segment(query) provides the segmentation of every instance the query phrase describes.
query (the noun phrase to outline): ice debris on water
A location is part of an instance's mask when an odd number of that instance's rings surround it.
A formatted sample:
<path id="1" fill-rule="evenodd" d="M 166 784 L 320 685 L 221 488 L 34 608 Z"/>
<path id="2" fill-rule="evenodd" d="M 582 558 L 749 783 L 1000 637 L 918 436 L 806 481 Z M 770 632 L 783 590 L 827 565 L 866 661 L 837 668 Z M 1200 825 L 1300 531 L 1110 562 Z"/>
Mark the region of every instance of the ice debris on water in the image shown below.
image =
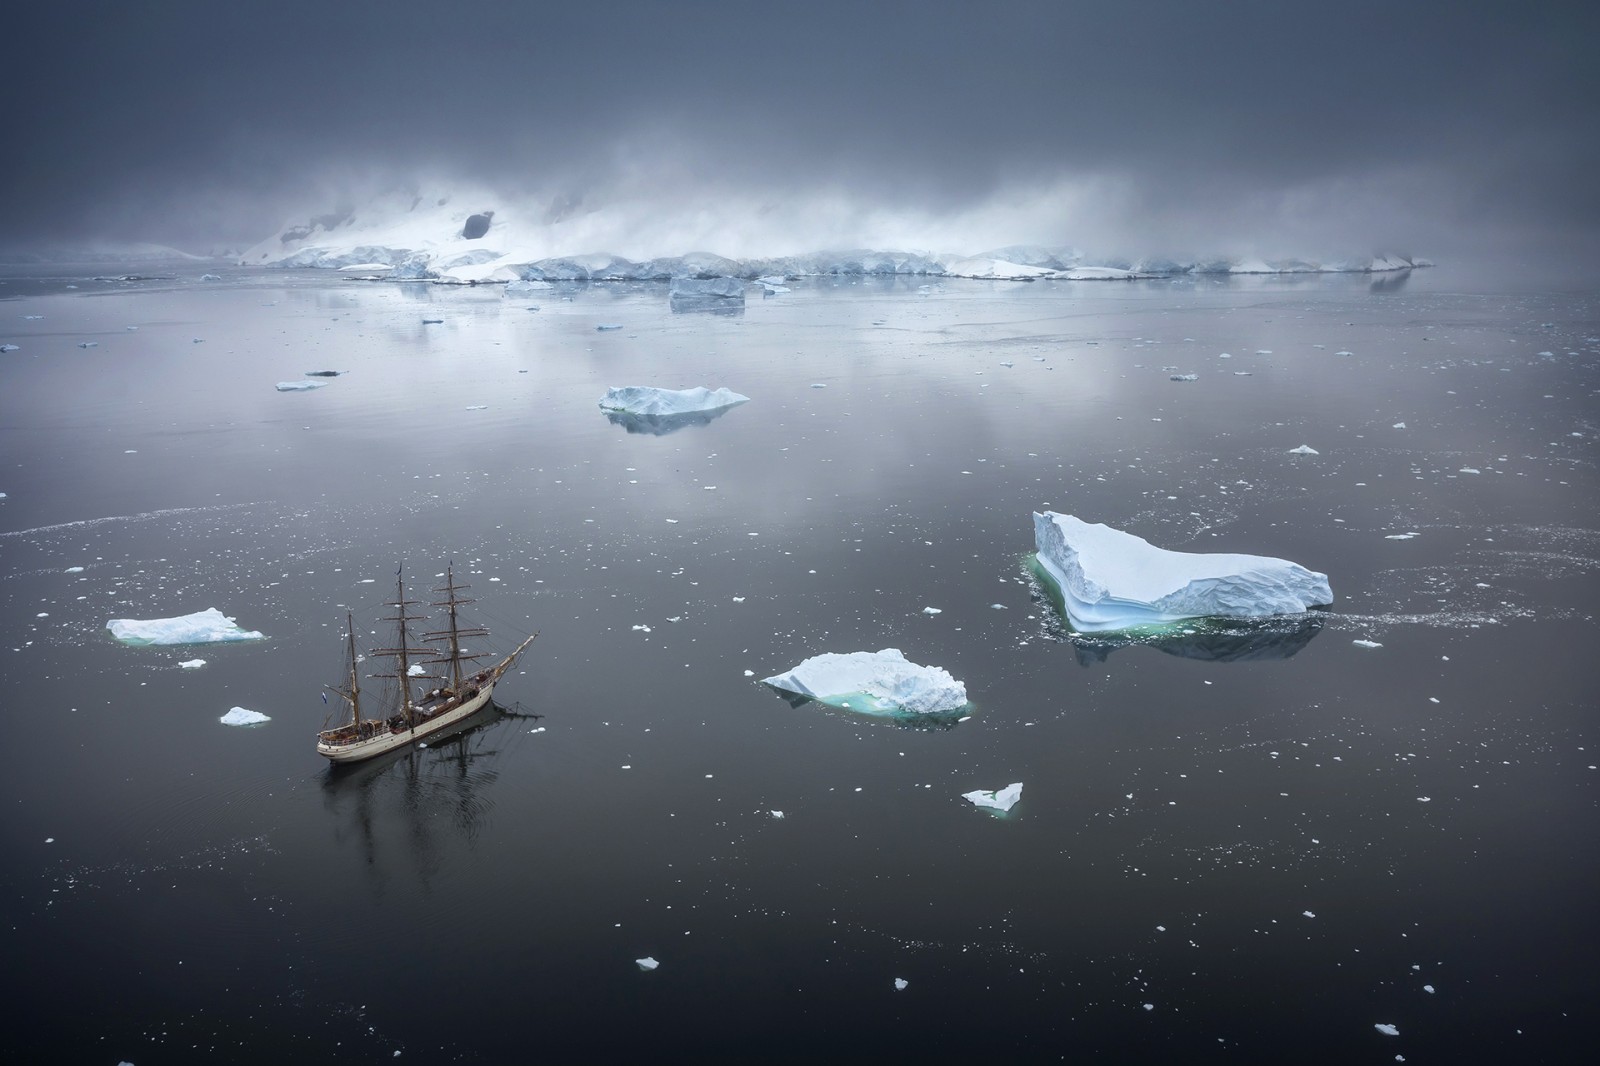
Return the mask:
<path id="1" fill-rule="evenodd" d="M 646 957 L 634 960 L 641 971 L 654 971 L 659 965 L 658 961 L 652 957 L 646 956 Z"/>
<path id="2" fill-rule="evenodd" d="M 0 352 L 8 353 L 20 350 L 20 346 L 8 343 L 6 344 L 0 344 Z"/>
<path id="3" fill-rule="evenodd" d="M 1399 1032 L 1396 1025 L 1385 1023 L 1375 1023 L 1375 1028 L 1381 1033 L 1391 1036 L 1398 1036 Z"/>
<path id="4" fill-rule="evenodd" d="M 929 606 L 922 609 L 922 613 L 931 616 L 942 613 L 942 609 Z"/>
<path id="5" fill-rule="evenodd" d="M 965 687 L 942 668 L 909 663 L 901 651 L 890 647 L 876 652 L 824 653 L 808 658 L 788 672 L 763 679 L 763 684 L 830 705 L 865 710 L 871 713 L 939 714 L 960 709 L 968 703 Z"/>
<path id="6" fill-rule="evenodd" d="M 296 381 L 280 381 L 275 386 L 276 390 L 282 392 L 293 392 L 310 391 L 325 387 L 328 382 L 322 381 L 300 380 Z"/>
<path id="7" fill-rule="evenodd" d="M 596 331 L 614 331 L 623 329 L 623 325 L 619 323 L 604 323 L 595 325 Z"/>
<path id="8" fill-rule="evenodd" d="M 780 820 L 785 819 L 785 813 L 780 810 L 771 810 L 769 813 L 772 818 Z"/>
<path id="9" fill-rule="evenodd" d="M 1017 782 L 1000 789 L 991 791 L 977 790 L 962 794 L 962 798 L 981 808 L 993 809 L 1003 812 L 1009 811 L 1020 799 L 1023 783 Z"/>
<path id="10" fill-rule="evenodd" d="M 190 615 L 145 620 L 133 619 L 114 619 L 107 622 L 106 627 L 118 641 L 134 645 L 171 645 L 227 642 L 266 639 L 262 632 L 242 630 L 233 618 L 224 615 L 214 607 Z"/>
<path id="11" fill-rule="evenodd" d="M 908 980 L 901 978 L 895 978 L 893 983 L 896 990 L 903 990 L 908 987 Z"/>
<path id="12" fill-rule="evenodd" d="M 1033 515 L 1038 563 L 1061 596 L 1072 626 L 1080 632 L 1104 632 L 1201 617 L 1259 617 L 1303 611 L 1334 602 L 1327 576 L 1280 558 L 1244 554 L 1175 552 L 1159 548 L 1132 534 L 1051 511 Z"/>
<path id="13" fill-rule="evenodd" d="M 748 402 L 749 398 L 725 388 L 713 390 L 702 387 L 680 390 L 672 390 L 646 386 L 609 387 L 598 404 L 603 410 L 643 416 L 670 416 L 714 411 Z"/>
<path id="14" fill-rule="evenodd" d="M 1184 373 L 1182 374 L 1173 374 L 1169 375 L 1169 380 L 1176 382 L 1192 382 L 1198 380 L 1198 373 Z"/>
<path id="15" fill-rule="evenodd" d="M 1383 646 L 1381 643 L 1363 639 L 1353 639 L 1352 643 L 1357 646 L 1365 648 L 1379 648 Z"/>
<path id="16" fill-rule="evenodd" d="M 1303 444 L 1297 447 L 1289 449 L 1289 454 L 1310 455 L 1317 455 L 1321 454 L 1317 450 L 1313 449 L 1307 445 Z"/>
<path id="17" fill-rule="evenodd" d="M 206 659 L 195 659 L 180 661 L 178 665 L 182 669 L 199 669 L 206 665 Z"/>
<path id="18" fill-rule="evenodd" d="M 223 724 L 233 726 L 243 726 L 260 724 L 270 721 L 270 717 L 262 713 L 235 706 L 218 719 Z"/>

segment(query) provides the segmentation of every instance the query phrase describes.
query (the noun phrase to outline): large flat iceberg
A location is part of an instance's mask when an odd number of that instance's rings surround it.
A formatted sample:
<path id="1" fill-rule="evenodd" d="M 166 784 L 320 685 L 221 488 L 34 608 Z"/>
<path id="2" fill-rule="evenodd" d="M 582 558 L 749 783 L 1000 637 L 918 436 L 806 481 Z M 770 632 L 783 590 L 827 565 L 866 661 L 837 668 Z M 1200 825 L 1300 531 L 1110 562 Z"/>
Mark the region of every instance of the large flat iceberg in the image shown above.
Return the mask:
<path id="1" fill-rule="evenodd" d="M 1046 512 L 1033 514 L 1038 563 L 1061 597 L 1071 626 L 1079 632 L 1107 632 L 1201 617 L 1251 618 L 1297 612 L 1334 601 L 1327 577 L 1284 559 L 1244 554 L 1175 552 L 1157 548 L 1137 536 L 1068 515 Z"/>
<path id="2" fill-rule="evenodd" d="M 213 607 L 200 612 L 180 617 L 144 620 L 130 619 L 114 619 L 107 622 L 106 627 L 117 640 L 133 645 L 171 645 L 228 642 L 265 639 L 263 632 L 241 630 L 234 620 Z"/>
<path id="3" fill-rule="evenodd" d="M 807 659 L 787 673 L 762 679 L 766 685 L 829 705 L 872 713 L 947 714 L 965 707 L 968 702 L 965 687 L 942 668 L 911 664 L 898 649 L 890 648 L 875 652 L 824 653 Z"/>
<path id="4" fill-rule="evenodd" d="M 603 410 L 640 416 L 657 417 L 668 417 L 716 411 L 748 402 L 749 398 L 725 388 L 713 390 L 702 387 L 680 390 L 671 390 L 645 386 L 610 387 L 598 404 Z"/>

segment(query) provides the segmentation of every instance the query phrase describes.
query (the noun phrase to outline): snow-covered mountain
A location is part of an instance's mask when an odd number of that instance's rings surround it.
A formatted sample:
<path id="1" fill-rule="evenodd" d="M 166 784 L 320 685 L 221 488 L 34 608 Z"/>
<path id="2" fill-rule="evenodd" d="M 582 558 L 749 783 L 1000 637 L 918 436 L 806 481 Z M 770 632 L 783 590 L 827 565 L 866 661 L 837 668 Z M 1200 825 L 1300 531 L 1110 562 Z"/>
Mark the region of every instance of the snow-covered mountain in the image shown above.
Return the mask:
<path id="1" fill-rule="evenodd" d="M 1078 249 L 1015 245 L 974 255 L 905 251 L 849 250 L 735 259 L 702 250 L 637 259 L 586 249 L 626 231 L 629 219 L 575 209 L 531 211 L 485 193 L 454 190 L 446 193 L 394 192 L 353 210 L 342 210 L 294 222 L 240 255 L 240 265 L 337 269 L 452 283 L 508 282 L 514 280 L 664 280 L 673 278 L 899 274 L 1011 280 L 1100 280 L 1199 274 L 1255 274 L 1394 271 L 1432 264 L 1426 260 L 1391 254 L 1315 260 L 1216 256 L 1189 258 L 1088 258 Z"/>

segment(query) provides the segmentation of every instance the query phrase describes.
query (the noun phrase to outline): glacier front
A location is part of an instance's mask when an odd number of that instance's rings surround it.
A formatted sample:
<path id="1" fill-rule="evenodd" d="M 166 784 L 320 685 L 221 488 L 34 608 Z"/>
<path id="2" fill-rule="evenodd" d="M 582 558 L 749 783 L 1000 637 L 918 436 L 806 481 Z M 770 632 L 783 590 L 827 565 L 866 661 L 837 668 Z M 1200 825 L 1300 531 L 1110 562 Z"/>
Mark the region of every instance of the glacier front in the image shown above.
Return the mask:
<path id="1" fill-rule="evenodd" d="M 133 645 L 171 645 L 228 642 L 265 639 L 262 632 L 242 630 L 234 620 L 213 607 L 189 615 L 170 618 L 142 620 L 134 619 L 114 619 L 107 622 L 106 627 L 117 640 Z"/>
<path id="2" fill-rule="evenodd" d="M 968 702 L 964 685 L 942 668 L 919 665 L 908 661 L 899 649 L 889 648 L 875 652 L 825 653 L 810 657 L 788 672 L 763 679 L 763 684 L 832 706 L 880 714 L 904 713 L 918 715 L 947 714 L 965 707 Z"/>
<path id="3" fill-rule="evenodd" d="M 1033 513 L 1038 564 L 1059 595 L 1072 628 L 1080 632 L 1108 632 L 1202 617 L 1251 618 L 1306 611 L 1309 607 L 1331 604 L 1333 597 L 1327 576 L 1283 559 L 1245 554 L 1176 552 L 1158 548 L 1135 535 L 1054 512 Z"/>

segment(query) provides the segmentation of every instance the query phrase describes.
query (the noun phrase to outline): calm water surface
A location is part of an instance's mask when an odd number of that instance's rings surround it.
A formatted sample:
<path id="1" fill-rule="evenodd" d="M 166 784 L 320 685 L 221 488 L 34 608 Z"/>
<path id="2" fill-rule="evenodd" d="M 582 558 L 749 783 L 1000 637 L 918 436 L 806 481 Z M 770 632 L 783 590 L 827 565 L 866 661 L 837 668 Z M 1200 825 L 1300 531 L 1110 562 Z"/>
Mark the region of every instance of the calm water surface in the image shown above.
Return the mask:
<path id="1" fill-rule="evenodd" d="M 363 283 L 322 275 L 228 273 L 214 282 L 187 266 L 171 281 L 7 277 L 1 292 L 0 431 L 0 639 L 14 762 L 2 785 L 7 937 L 8 1059 L 77 1062 L 584 1061 L 669 1053 L 691 1060 L 1098 1058 L 1110 1061 L 1577 1061 L 1597 993 L 1597 666 L 1600 308 L 1594 291 L 1502 291 L 1438 268 L 1412 277 L 1055 284 L 823 278 L 729 315 L 672 312 L 664 285 L 572 287 L 512 300 L 495 290 Z M 1172 549 L 1280 555 L 1329 574 L 1337 603 L 1309 617 L 1120 646 L 1072 639 L 1031 582 L 1032 511 L 1046 507 L 1109 523 Z M 382 603 L 401 564 L 423 595 L 452 560 L 501 646 L 541 633 L 491 712 L 453 740 L 337 774 L 313 753 L 351 609 L 366 647 L 388 643 Z M 972 695 L 971 719 L 941 730 L 787 702 L 755 681 L 820 652 L 887 648 L 950 670 Z M 595 405 L 607 385 L 727 386 L 753 399 L 708 423 L 657 435 L 611 422 Z M 257 644 L 133 648 L 111 640 L 106 620 L 181 615 L 214 606 L 270 638 Z M 1010 815 L 994 818 L 958 797 L 1020 780 L 1026 790 Z M 345 371 L 315 393 L 277 393 L 272 385 L 321 369 Z M 232 705 L 271 715 L 259 728 L 219 725 Z"/>

